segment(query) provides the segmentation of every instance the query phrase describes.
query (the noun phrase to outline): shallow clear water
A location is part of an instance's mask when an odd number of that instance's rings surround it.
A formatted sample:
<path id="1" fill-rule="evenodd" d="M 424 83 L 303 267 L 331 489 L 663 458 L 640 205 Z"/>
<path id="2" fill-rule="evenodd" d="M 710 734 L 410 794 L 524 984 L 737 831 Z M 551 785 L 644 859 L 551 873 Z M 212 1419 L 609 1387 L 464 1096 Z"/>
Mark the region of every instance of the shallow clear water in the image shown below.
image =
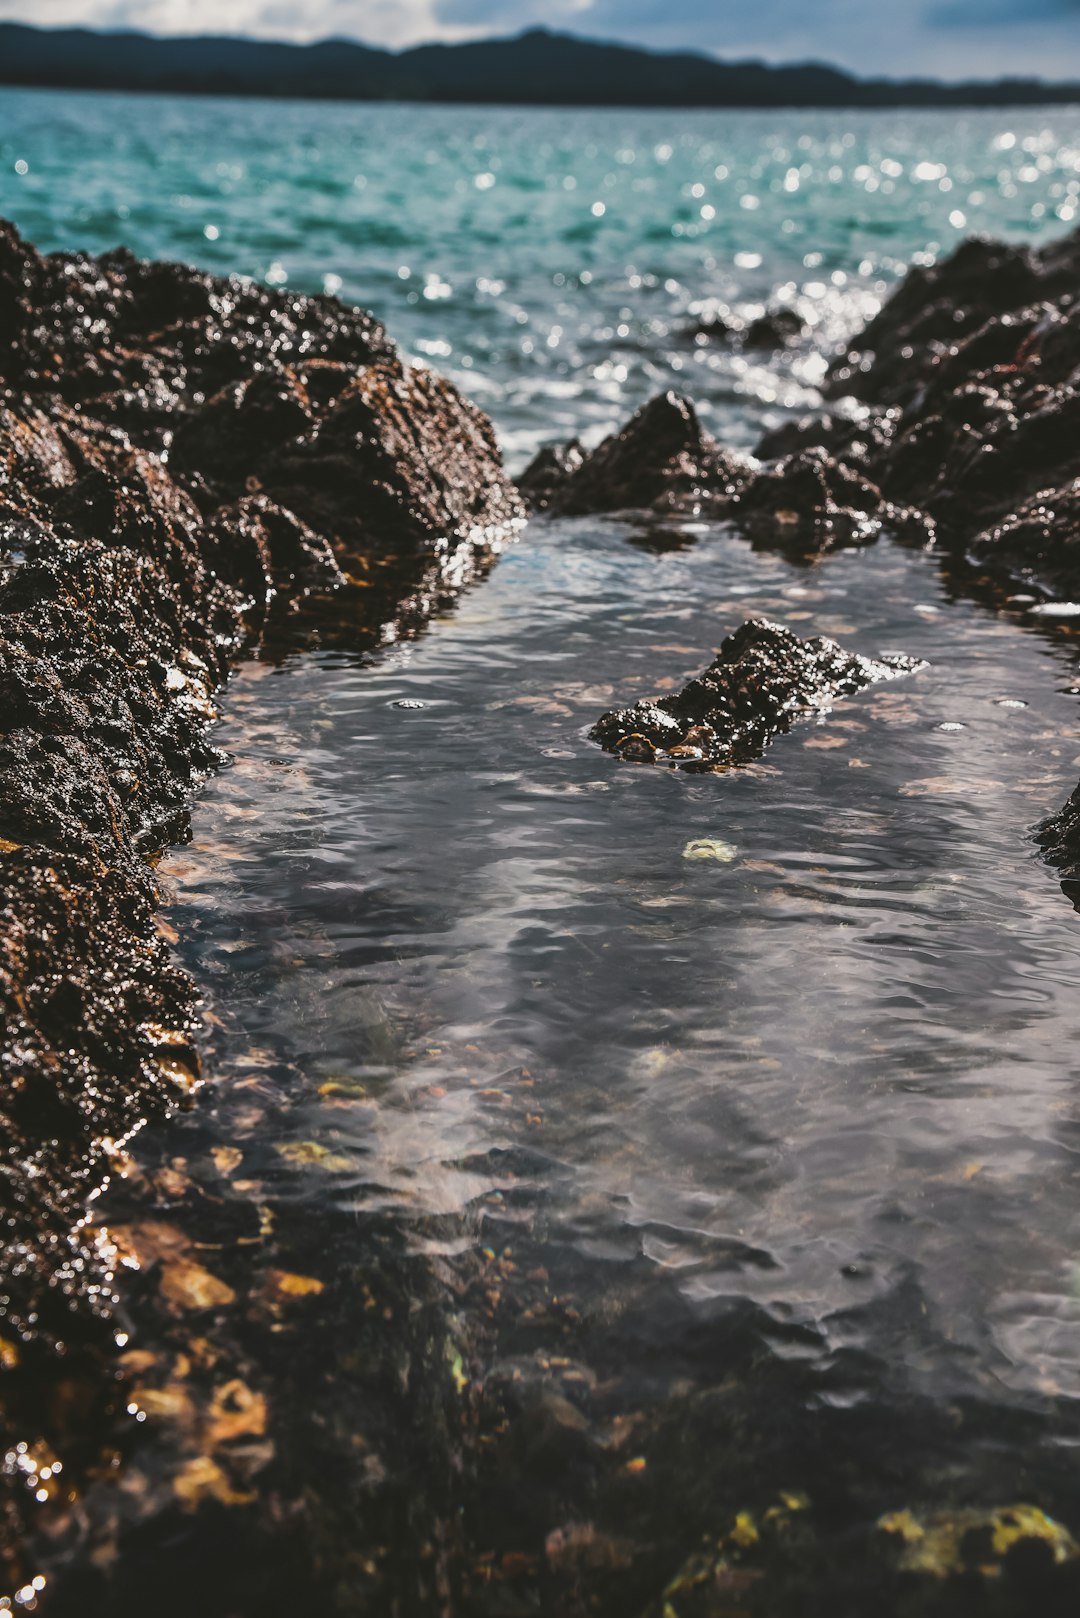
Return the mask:
<path id="1" fill-rule="evenodd" d="M 465 1214 L 499 1182 L 499 1153 L 520 1149 L 536 1162 L 528 1181 L 562 1240 L 617 1267 L 639 1251 L 678 1279 L 688 1304 L 706 1312 L 735 1291 L 817 1334 L 822 1355 L 873 1336 L 875 1316 L 900 1289 L 918 1293 L 908 1374 L 943 1395 L 992 1377 L 1001 1394 L 1080 1393 L 1075 1142 L 1080 928 L 1026 834 L 1075 785 L 1080 749 L 1071 653 L 1027 639 L 974 606 L 946 603 L 931 560 L 885 548 L 836 558 L 809 576 L 718 532 L 663 557 L 631 547 L 619 525 L 537 524 L 489 581 L 426 637 L 371 664 L 318 654 L 240 672 L 220 739 L 233 764 L 202 793 L 192 843 L 162 868 L 178 894 L 171 920 L 249 1040 L 292 1062 L 313 1090 L 295 1124 L 350 1161 L 308 1188 L 343 1212 L 392 1207 L 403 1216 Z M 684 681 L 751 612 L 872 652 L 895 647 L 929 659 L 928 669 L 855 699 L 777 743 L 759 765 L 703 778 L 621 763 L 598 751 L 585 732 L 600 710 Z M 330 1113 L 316 1091 L 329 1080 L 365 1088 L 353 1108 L 332 1085 Z M 717 859 L 688 860 L 688 843 L 720 839 Z M 757 1254 L 733 1279 L 730 1248 Z"/>
<path id="2" fill-rule="evenodd" d="M 1080 766 L 1075 638 L 952 594 L 931 556 L 882 545 L 800 569 L 707 526 L 650 534 L 615 522 L 533 523 L 487 579 L 420 637 L 374 655 L 325 650 L 245 663 L 226 692 L 219 740 L 231 762 L 199 795 L 190 844 L 162 862 L 168 936 L 207 992 L 211 1082 L 190 1112 L 144 1133 L 100 1217 L 150 1263 L 124 1283 L 127 1406 L 113 1474 L 88 1467 L 78 1519 L 35 1551 L 51 1575 L 70 1554 L 70 1611 L 95 1611 L 100 1568 L 119 1579 L 110 1611 L 324 1611 L 514 1615 L 937 1612 L 939 1584 L 894 1595 L 881 1514 L 986 1511 L 1027 1499 L 1080 1535 L 1077 1004 L 1080 926 L 1028 834 L 1073 789 Z M 671 115 L 262 105 L 3 94 L 0 203 L 41 245 L 113 243 L 317 287 L 329 276 L 380 312 L 408 348 L 449 370 L 489 408 L 514 459 L 543 439 L 598 431 L 671 380 L 694 395 L 729 444 L 813 400 L 813 348 L 753 364 L 676 338 L 696 299 L 762 303 L 785 287 L 829 339 L 856 322 L 911 255 L 943 248 L 967 224 L 1036 237 L 1064 228 L 1080 190 L 1080 113 Z M 762 613 L 865 652 L 903 650 L 929 665 L 781 738 L 758 765 L 702 777 L 625 764 L 600 752 L 586 732 L 603 709 L 682 684 L 745 617 Z M 978 1577 L 948 1611 L 1027 1613 L 1034 1588 Z M 154 1288 L 204 1288 L 217 1313 L 164 1319 Z M 716 843 L 714 860 L 685 857 L 698 838 Z"/>
<path id="3" fill-rule="evenodd" d="M 724 1577 L 761 1578 L 759 1612 L 841 1611 L 845 1577 L 892 1609 L 880 1569 L 882 1514 L 990 1510 L 1027 1500 L 1074 1528 L 1080 1309 L 1076 1260 L 1080 928 L 1027 833 L 1072 788 L 1080 761 L 1073 638 L 1031 638 L 1013 620 L 948 596 L 931 557 L 882 546 L 805 570 L 757 553 L 723 530 L 684 532 L 684 547 L 659 554 L 613 523 L 535 523 L 489 579 L 419 640 L 372 659 L 325 652 L 240 669 L 219 738 L 233 761 L 202 793 L 191 843 L 161 867 L 181 954 L 206 986 L 217 1039 L 213 1085 L 195 1110 L 135 1146 L 158 1203 L 238 1292 L 240 1321 L 210 1334 L 269 1400 L 276 1451 L 254 1487 L 278 1490 L 282 1449 L 326 1516 L 336 1611 L 435 1610 L 409 1555 L 435 1541 L 447 1612 L 661 1612 L 661 1591 L 748 1511 L 766 1542 L 724 1557 Z M 753 767 L 699 777 L 625 763 L 599 752 L 585 731 L 602 707 L 681 682 L 751 610 L 868 652 L 901 647 L 930 666 L 798 727 Z M 764 1526 L 787 1497 L 806 1510 L 805 1544 L 770 1543 Z M 283 1272 L 320 1291 L 265 1316 L 266 1277 Z M 372 1367 L 406 1391 L 372 1438 Z M 165 1363 L 176 1346 L 133 1307 L 133 1340 Z M 358 1369 L 347 1347 L 389 1294 L 394 1302 Z M 146 1220 L 146 1204 L 124 1190 L 103 1218 Z M 688 843 L 716 841 L 716 860 L 687 860 Z M 167 1462 L 150 1496 L 167 1503 L 175 1486 Z M 442 1370 L 450 1415 L 430 1416 Z M 358 1515 L 339 1520 L 349 1489 L 362 1493 Z"/>
<path id="4" fill-rule="evenodd" d="M 967 231 L 1045 238 L 1076 219 L 1080 196 L 1080 108 L 884 113 L 617 111 L 294 104 L 0 90 L 0 214 L 12 217 L 42 248 L 128 246 L 147 256 L 174 257 L 307 290 L 328 288 L 377 311 L 404 347 L 452 375 L 489 411 L 515 464 L 541 441 L 607 430 L 663 385 L 689 390 L 730 443 L 747 446 L 786 409 L 805 408 L 821 362 L 805 351 L 778 367 L 695 345 L 683 336 L 695 305 L 712 300 L 758 310 L 774 294 L 798 304 L 821 341 L 854 328 L 915 255 L 945 251 Z"/>

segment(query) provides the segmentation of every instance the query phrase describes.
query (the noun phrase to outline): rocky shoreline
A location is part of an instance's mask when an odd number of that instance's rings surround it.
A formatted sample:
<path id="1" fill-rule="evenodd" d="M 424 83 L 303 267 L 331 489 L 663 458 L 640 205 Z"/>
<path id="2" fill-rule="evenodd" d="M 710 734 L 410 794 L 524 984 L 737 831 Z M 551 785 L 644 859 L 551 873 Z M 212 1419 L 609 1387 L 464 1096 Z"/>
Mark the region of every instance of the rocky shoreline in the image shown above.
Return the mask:
<path id="1" fill-rule="evenodd" d="M 201 1079 L 196 992 L 156 926 L 155 860 L 184 835 L 193 788 L 220 761 L 212 743 L 215 693 L 240 656 L 343 640 L 355 649 L 409 633 L 488 565 L 531 508 L 557 516 L 636 512 L 646 525 L 704 518 L 733 524 L 752 543 L 805 563 L 884 536 L 935 549 L 962 587 L 1045 602 L 1074 592 L 1080 528 L 1080 234 L 1039 253 L 974 242 L 931 271 L 916 270 L 829 373 L 827 412 L 769 433 L 753 457 L 735 456 L 709 438 L 689 401 L 664 393 L 591 453 L 576 444 L 541 452 L 514 490 L 485 417 L 435 374 L 406 368 L 378 322 L 329 298 L 305 298 L 118 254 L 40 256 L 6 226 L 0 232 L 0 789 L 0 1068 L 5 1080 L 0 1367 L 22 1376 L 32 1340 L 47 1354 L 110 1321 L 117 1250 L 86 1214 L 142 1123 L 184 1103 Z M 802 714 L 917 666 L 896 653 L 873 660 L 754 619 L 725 640 L 714 663 L 681 691 L 600 716 L 592 737 L 621 758 L 700 771 L 748 761 Z M 1080 906 L 1080 790 L 1037 834 L 1045 857 Z M 458 1376 L 434 1325 L 410 1346 L 432 1390 Z M 229 1483 L 205 1468 L 190 1486 L 198 1498 L 227 1505 Z M 229 1411 L 225 1428 L 235 1437 L 252 1413 Z M 7 1510 L 13 1542 L 26 1499 Z M 170 1382 L 143 1402 L 164 1411 Z M 209 1274 L 184 1252 L 182 1275 Z"/>
<path id="2" fill-rule="evenodd" d="M 194 990 L 155 931 L 153 859 L 183 833 L 192 786 L 213 765 L 213 693 L 244 648 L 344 635 L 353 646 L 407 632 L 485 566 L 530 509 L 561 516 L 637 511 L 657 522 L 691 516 L 731 522 L 754 543 L 806 561 L 886 535 L 936 548 L 974 577 L 1042 598 L 1075 591 L 1080 527 L 1080 234 L 1037 251 L 972 240 L 935 268 L 913 270 L 863 333 L 832 365 L 825 391 L 838 408 L 769 433 L 749 458 L 715 444 L 687 400 L 664 393 L 590 453 L 577 443 L 541 452 L 514 489 L 503 472 L 490 422 L 433 372 L 406 369 L 379 323 L 358 310 L 129 256 L 39 255 L 7 225 L 0 235 L 0 681 L 7 718 L 0 739 L 0 1068 L 7 1079 L 3 1322 L 56 1335 L 76 1302 L 108 1307 L 112 1259 L 85 1226 L 86 1203 L 145 1116 L 180 1102 L 200 1077 Z M 820 705 L 822 655 L 789 636 L 792 646 L 753 647 L 751 678 L 719 732 L 687 694 L 600 719 L 593 735 L 616 752 L 696 768 L 748 758 L 798 710 Z M 1074 803 L 1039 833 L 1046 857 L 1072 879 L 1080 859 Z"/>
<path id="3" fill-rule="evenodd" d="M 108 1307 L 113 1255 L 86 1226 L 85 1209 L 126 1141 L 147 1117 L 182 1101 L 199 1080 L 194 990 L 154 928 L 154 858 L 184 834 L 192 786 L 217 760 L 210 738 L 214 693 L 236 657 L 264 637 L 297 639 L 316 618 L 346 623 L 353 645 L 405 632 L 482 568 L 522 518 L 486 418 L 433 373 L 406 369 L 378 322 L 329 298 L 304 298 L 117 254 L 40 256 L 7 225 L 0 232 L 0 987 L 0 1070 L 4 1078 L 0 1341 L 34 1329 L 65 1338 L 74 1306 Z"/>
<path id="4" fill-rule="evenodd" d="M 755 544 L 809 562 L 840 546 L 871 544 L 883 535 L 934 548 L 961 588 L 1028 604 L 1039 623 L 1070 623 L 1080 609 L 1080 231 L 1038 250 L 973 238 L 933 268 L 913 267 L 871 323 L 830 366 L 823 394 L 837 409 L 782 426 L 762 439 L 752 457 L 735 456 L 712 441 L 689 402 L 671 393 L 657 397 L 589 454 L 577 443 L 543 450 L 520 479 L 521 492 L 534 511 L 576 515 L 633 511 L 650 523 L 690 517 L 729 522 Z M 1080 853 L 1080 825 L 1075 798 L 1037 833 L 1047 860 L 1063 872 L 1066 892 L 1076 898 Z"/>
<path id="5" fill-rule="evenodd" d="M 871 323 L 831 365 L 823 392 L 836 409 L 781 426 L 763 438 L 751 457 L 733 455 L 712 441 L 689 402 L 669 393 L 653 400 L 589 454 L 576 443 L 540 452 L 519 483 L 533 510 L 575 515 L 647 510 L 655 518 L 694 514 L 731 522 L 755 542 L 810 559 L 841 545 L 872 543 L 883 531 L 906 541 L 933 542 L 949 557 L 966 557 L 996 578 L 1050 595 L 1076 588 L 1080 465 L 1080 233 L 1038 251 L 973 239 L 932 269 L 913 268 Z"/>

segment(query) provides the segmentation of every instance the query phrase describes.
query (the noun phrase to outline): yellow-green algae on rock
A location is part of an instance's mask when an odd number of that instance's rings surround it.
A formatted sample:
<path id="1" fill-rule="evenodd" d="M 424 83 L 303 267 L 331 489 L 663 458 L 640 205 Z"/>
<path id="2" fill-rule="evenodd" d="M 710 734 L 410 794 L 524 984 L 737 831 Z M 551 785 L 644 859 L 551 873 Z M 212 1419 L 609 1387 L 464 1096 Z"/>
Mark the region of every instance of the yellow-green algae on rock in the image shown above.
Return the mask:
<path id="1" fill-rule="evenodd" d="M 903 1541 L 900 1566 L 908 1571 L 943 1577 L 975 1567 L 987 1577 L 997 1577 L 1001 1562 L 1013 1546 L 1024 1540 L 1038 1540 L 1050 1548 L 1054 1562 L 1060 1564 L 1076 1559 L 1080 1549 L 1067 1529 L 1033 1505 L 1021 1504 L 988 1510 L 966 1509 L 919 1518 L 907 1508 L 882 1516 L 878 1526 L 886 1533 Z"/>

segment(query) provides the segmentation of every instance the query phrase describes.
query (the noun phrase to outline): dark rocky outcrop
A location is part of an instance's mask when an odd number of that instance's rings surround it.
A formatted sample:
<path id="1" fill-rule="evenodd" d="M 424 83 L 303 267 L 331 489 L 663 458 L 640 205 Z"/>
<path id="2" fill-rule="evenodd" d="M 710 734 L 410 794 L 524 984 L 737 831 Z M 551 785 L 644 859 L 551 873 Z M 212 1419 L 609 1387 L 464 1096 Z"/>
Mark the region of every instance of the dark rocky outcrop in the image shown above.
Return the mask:
<path id="1" fill-rule="evenodd" d="M 934 525 L 928 517 L 886 497 L 865 472 L 814 443 L 813 428 L 795 429 L 777 443 L 793 451 L 766 467 L 722 449 L 703 428 L 691 402 L 670 391 L 651 400 L 620 430 L 587 454 L 576 441 L 561 449 L 543 448 L 520 479 L 519 489 L 533 510 L 571 516 L 642 512 L 655 522 L 674 516 L 698 516 L 733 522 L 756 543 L 801 557 L 814 557 L 836 547 L 874 542 L 884 529 L 927 543 L 933 537 Z M 836 423 L 835 440 L 846 447 L 854 442 L 855 423 Z M 877 442 L 867 429 L 866 442 Z"/>
<path id="2" fill-rule="evenodd" d="M 874 403 L 910 402 L 918 388 L 957 344 L 996 320 L 1042 301 L 1073 297 L 1077 291 L 1077 262 L 1080 251 L 1074 237 L 1039 251 L 981 238 L 970 238 L 945 260 L 929 266 L 913 265 L 892 296 L 831 370 L 829 390 L 832 395 L 852 394 Z"/>
<path id="3" fill-rule="evenodd" d="M 681 335 L 685 338 L 694 341 L 725 343 L 738 336 L 743 329 L 743 322 L 727 308 L 710 303 L 699 307 L 695 312 L 698 316 L 682 330 Z"/>
<path id="4" fill-rule="evenodd" d="M 702 427 L 692 403 L 670 391 L 655 397 L 638 411 L 625 426 L 587 453 L 575 442 L 562 450 L 542 449 L 521 478 L 519 487 L 532 506 L 562 516 L 598 514 L 650 508 L 656 511 L 698 509 L 703 505 L 723 512 L 753 471 L 743 459 L 722 450 Z"/>
<path id="5" fill-rule="evenodd" d="M 921 544 L 937 538 L 945 554 L 962 555 L 971 547 L 982 569 L 1054 592 L 1075 592 L 1074 487 L 1080 476 L 1080 237 L 1080 231 L 1038 251 L 979 240 L 968 241 L 939 265 L 913 267 L 884 307 L 832 366 L 826 390 L 838 406 L 825 415 L 789 422 L 765 435 L 753 461 L 728 454 L 704 431 L 690 403 L 670 393 L 657 398 L 590 454 L 544 450 L 520 485 L 534 508 L 577 514 L 639 510 L 654 516 L 699 515 L 735 523 L 757 543 L 811 558 L 839 545 L 867 543 L 884 531 Z"/>
<path id="6" fill-rule="evenodd" d="M 1060 872 L 1063 891 L 1080 911 L 1080 785 L 1058 813 L 1041 824 L 1036 830 L 1036 839 L 1048 864 Z"/>
<path id="7" fill-rule="evenodd" d="M 545 446 L 539 451 L 518 480 L 519 491 L 532 511 L 541 512 L 558 507 L 564 497 L 570 481 L 581 468 L 586 458 L 586 453 L 579 440 L 574 439 L 564 446 Z"/>
<path id="8" fill-rule="evenodd" d="M 776 351 L 785 348 L 805 334 L 806 326 L 803 320 L 794 310 L 783 306 L 767 311 L 750 322 L 743 339 L 744 347 L 750 350 Z"/>
<path id="9" fill-rule="evenodd" d="M 683 330 L 683 336 L 696 342 L 728 343 L 748 351 L 778 351 L 788 347 L 807 333 L 806 324 L 795 310 L 784 306 L 768 309 L 749 321 L 716 304 L 698 305 L 698 318 Z"/>
<path id="10" fill-rule="evenodd" d="M 822 638 L 802 640 L 785 627 L 762 619 L 749 620 L 724 641 L 713 664 L 676 694 L 604 714 L 590 733 L 605 749 L 635 761 L 694 768 L 743 763 L 754 758 L 799 715 L 827 709 L 838 699 L 879 681 L 895 678 L 921 667 L 917 661 L 892 654 L 873 659 L 844 651 L 836 642 Z"/>
<path id="11" fill-rule="evenodd" d="M 969 548 L 971 558 L 998 571 L 1004 568 L 1018 582 L 1033 582 L 1074 599 L 1080 584 L 1080 479 L 1075 479 L 1063 487 L 1046 490 L 1028 499 L 1001 521 L 976 536 Z"/>
<path id="12" fill-rule="evenodd" d="M 81 1222 L 87 1199 L 140 1119 L 182 1100 L 198 1081 L 193 990 L 155 930 L 152 857 L 183 832 L 192 783 L 216 761 L 209 736 L 214 690 L 244 644 L 316 609 L 357 643 L 400 632 L 461 586 L 520 519 L 520 502 L 504 477 L 489 422 L 433 372 L 407 370 L 378 322 L 329 298 L 308 298 L 116 254 L 40 256 L 6 225 L 0 231 L 0 1051 L 2 1131 L 0 1337 L 35 1325 L 67 1338 L 75 1302 L 108 1302 L 110 1262 Z"/>
<path id="13" fill-rule="evenodd" d="M 916 509 L 892 503 L 858 467 L 832 457 L 822 446 L 797 451 L 750 479 L 737 503 L 733 503 L 729 516 L 749 537 L 764 546 L 813 557 L 835 548 L 873 542 L 886 528 L 899 537 L 927 544 L 934 538 L 934 522 Z"/>

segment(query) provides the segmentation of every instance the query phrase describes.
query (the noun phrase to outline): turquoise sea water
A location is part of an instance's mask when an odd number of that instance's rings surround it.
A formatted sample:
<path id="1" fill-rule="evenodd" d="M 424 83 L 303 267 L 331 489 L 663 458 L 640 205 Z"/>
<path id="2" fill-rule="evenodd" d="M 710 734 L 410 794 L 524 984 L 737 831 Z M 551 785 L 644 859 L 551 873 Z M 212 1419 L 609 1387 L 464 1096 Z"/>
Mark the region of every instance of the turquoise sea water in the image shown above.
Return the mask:
<path id="1" fill-rule="evenodd" d="M 759 306 L 774 296 L 796 301 L 822 341 L 854 327 L 912 258 L 945 251 L 967 230 L 1043 238 L 1063 230 L 1080 210 L 1080 109 L 860 113 L 621 111 L 338 105 L 3 91 L 0 95 L 0 209 L 43 248 L 129 246 L 142 255 L 174 257 L 307 290 L 326 288 L 375 309 L 406 348 L 451 374 L 492 414 L 512 461 L 543 439 L 606 429 L 662 384 L 692 392 L 730 443 L 749 444 L 763 419 L 805 404 L 820 363 L 803 353 L 779 368 L 701 348 L 679 336 L 702 300 Z"/>

